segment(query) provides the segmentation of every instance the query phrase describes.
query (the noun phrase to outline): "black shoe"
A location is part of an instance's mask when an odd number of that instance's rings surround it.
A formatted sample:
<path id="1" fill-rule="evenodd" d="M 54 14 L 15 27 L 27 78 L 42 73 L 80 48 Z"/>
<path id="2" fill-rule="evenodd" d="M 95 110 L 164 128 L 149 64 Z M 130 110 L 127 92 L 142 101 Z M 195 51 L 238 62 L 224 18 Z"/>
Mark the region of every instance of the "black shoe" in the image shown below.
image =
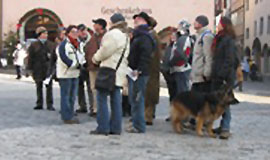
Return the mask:
<path id="1" fill-rule="evenodd" d="M 79 124 L 80 123 L 79 120 L 75 119 L 71 119 L 73 120 L 65 120 L 63 121 L 65 125 L 66 124 L 71 124 L 69 125 L 75 124 Z"/>
<path id="2" fill-rule="evenodd" d="M 213 129 L 213 133 L 220 135 L 222 131 L 222 128 L 220 127 Z"/>
<path id="3" fill-rule="evenodd" d="M 20 76 L 17 76 L 16 79 L 19 80 L 23 77 Z"/>
<path id="4" fill-rule="evenodd" d="M 87 113 L 87 110 L 85 109 L 80 109 L 76 110 L 76 113 Z"/>
<path id="5" fill-rule="evenodd" d="M 47 107 L 47 110 L 50 111 L 55 111 L 55 109 L 52 105 L 51 107 Z"/>
<path id="6" fill-rule="evenodd" d="M 110 132 L 109 134 L 112 135 L 121 135 L 121 133 Z"/>
<path id="7" fill-rule="evenodd" d="M 38 106 L 34 107 L 34 110 L 43 110 L 43 107 L 41 106 Z"/>
<path id="8" fill-rule="evenodd" d="M 103 133 L 96 130 L 92 130 L 94 131 L 90 131 L 90 135 L 101 135 L 108 136 L 108 133 Z"/>
<path id="9" fill-rule="evenodd" d="M 146 125 L 151 126 L 153 125 L 153 122 L 146 122 Z"/>
<path id="10" fill-rule="evenodd" d="M 171 120 L 171 118 L 169 117 L 165 119 L 166 122 L 170 122 Z"/>
<path id="11" fill-rule="evenodd" d="M 229 138 L 231 135 L 232 134 L 228 131 L 221 131 L 220 136 L 219 138 L 225 140 L 229 139 Z"/>

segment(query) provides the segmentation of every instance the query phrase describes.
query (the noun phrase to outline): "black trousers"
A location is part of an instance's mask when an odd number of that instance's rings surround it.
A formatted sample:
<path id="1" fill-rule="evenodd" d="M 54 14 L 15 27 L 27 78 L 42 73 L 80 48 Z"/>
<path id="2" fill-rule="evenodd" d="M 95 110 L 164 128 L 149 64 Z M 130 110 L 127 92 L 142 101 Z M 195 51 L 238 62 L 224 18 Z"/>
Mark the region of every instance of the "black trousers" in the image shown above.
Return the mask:
<path id="1" fill-rule="evenodd" d="M 89 77 L 89 73 L 88 72 L 84 72 L 82 73 L 81 71 L 81 74 L 79 78 L 78 96 L 78 102 L 81 110 L 87 110 L 87 106 L 85 92 L 85 83 L 86 83 L 88 98 L 89 103 L 90 107 L 90 111 L 93 111 L 93 107 L 92 109 L 93 103 L 93 97 L 91 89 L 90 81 Z M 83 74 L 85 75 L 82 75 Z"/>
<path id="2" fill-rule="evenodd" d="M 210 93 L 211 91 L 212 85 L 210 81 L 209 82 L 205 82 L 197 83 L 192 84 L 192 90 L 198 92 L 206 93 Z"/>
<path id="3" fill-rule="evenodd" d="M 35 81 L 36 87 L 36 91 L 37 99 L 36 103 L 37 107 L 43 107 L 43 81 Z M 46 96 L 47 108 L 49 108 L 53 106 L 53 92 L 52 87 L 53 83 L 51 80 L 50 84 L 46 85 Z"/>
<path id="4" fill-rule="evenodd" d="M 166 73 L 164 72 L 162 73 L 166 82 L 168 88 L 169 96 L 169 101 L 171 102 L 176 95 L 177 93 L 176 82 L 173 76 L 171 76 L 173 75 L 167 72 Z"/>
<path id="5" fill-rule="evenodd" d="M 18 65 L 14 66 L 16 67 L 17 78 L 20 78 L 21 77 L 21 73 L 22 67 Z"/>

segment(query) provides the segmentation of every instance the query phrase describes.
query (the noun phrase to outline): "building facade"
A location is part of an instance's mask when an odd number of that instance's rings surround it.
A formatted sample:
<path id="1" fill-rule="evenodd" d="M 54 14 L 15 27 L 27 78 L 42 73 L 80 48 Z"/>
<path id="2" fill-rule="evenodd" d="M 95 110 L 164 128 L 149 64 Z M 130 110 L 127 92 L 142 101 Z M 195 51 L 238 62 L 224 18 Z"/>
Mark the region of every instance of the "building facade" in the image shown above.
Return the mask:
<path id="1" fill-rule="evenodd" d="M 255 61 L 258 66 L 260 70 L 263 74 L 269 74 L 270 72 L 270 18 L 270 9 L 269 11 L 270 1 L 268 0 L 245 0 L 245 42 L 244 40 L 245 49 L 246 53 L 251 55 Z"/>
<path id="2" fill-rule="evenodd" d="M 92 28 L 92 19 L 103 17 L 108 20 L 111 15 L 116 12 L 122 13 L 126 18 L 130 26 L 133 27 L 132 20 L 133 15 L 142 11 L 146 12 L 157 19 L 158 22 L 157 31 L 169 26 L 177 26 L 177 25 L 181 19 L 185 19 L 192 23 L 197 16 L 203 14 L 209 16 L 210 22 L 214 22 L 214 9 L 208 9 L 210 8 L 214 8 L 214 1 L 196 0 L 183 1 L 175 0 L 166 1 L 162 0 L 128 0 L 120 0 L 116 1 L 108 0 L 43 0 L 0 0 L 3 1 L 2 18 L 2 31 L 1 37 L 10 30 L 17 31 L 22 42 L 28 39 L 34 38 L 37 26 L 43 25 L 48 29 L 50 38 L 53 39 L 56 35 L 56 29 L 71 24 L 78 24 L 83 23 Z M 213 29 L 214 23 L 210 23 L 211 26 Z"/>
<path id="3" fill-rule="evenodd" d="M 234 25 L 237 38 L 237 43 L 241 50 L 242 56 L 243 56 L 244 41 L 245 23 L 245 17 L 244 4 L 244 0 L 231 0 L 230 10 L 230 14 L 232 21 L 232 22 Z"/>
<path id="4" fill-rule="evenodd" d="M 3 36 L 2 31 L 3 27 L 2 29 L 3 25 L 2 21 L 3 17 L 3 13 L 2 15 L 3 11 L 2 2 L 4 0 L 0 0 L 0 53 L 2 50 L 2 34 Z"/>

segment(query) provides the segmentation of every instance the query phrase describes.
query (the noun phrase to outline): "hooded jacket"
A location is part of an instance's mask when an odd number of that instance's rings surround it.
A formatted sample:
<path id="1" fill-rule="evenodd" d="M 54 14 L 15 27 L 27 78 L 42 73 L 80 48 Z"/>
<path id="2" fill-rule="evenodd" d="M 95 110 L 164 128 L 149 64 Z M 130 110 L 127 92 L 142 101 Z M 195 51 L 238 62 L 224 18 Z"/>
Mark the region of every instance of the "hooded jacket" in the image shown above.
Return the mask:
<path id="1" fill-rule="evenodd" d="M 127 67 L 128 61 L 127 63 L 127 58 L 129 54 L 130 45 L 130 41 L 128 35 L 129 34 L 124 33 L 124 31 L 127 25 L 126 22 L 120 22 L 116 24 L 115 23 L 112 27 L 103 37 L 100 48 L 94 55 L 92 59 L 93 63 L 96 64 L 100 64 L 100 67 L 108 67 L 114 69 L 116 69 L 118 63 L 122 55 L 125 48 L 126 46 L 125 54 L 124 52 L 124 57 L 117 71 L 116 72 L 116 86 L 121 87 L 123 86 L 125 81 L 127 71 Z"/>
<path id="2" fill-rule="evenodd" d="M 131 41 L 131 45 L 130 54 L 128 58 L 128 64 L 131 69 L 139 71 L 142 75 L 149 75 L 149 66 L 151 62 L 152 53 L 153 53 L 155 46 L 155 42 L 153 38 L 149 32 L 149 28 L 148 25 L 141 25 L 135 29 L 133 33 L 133 37 Z"/>

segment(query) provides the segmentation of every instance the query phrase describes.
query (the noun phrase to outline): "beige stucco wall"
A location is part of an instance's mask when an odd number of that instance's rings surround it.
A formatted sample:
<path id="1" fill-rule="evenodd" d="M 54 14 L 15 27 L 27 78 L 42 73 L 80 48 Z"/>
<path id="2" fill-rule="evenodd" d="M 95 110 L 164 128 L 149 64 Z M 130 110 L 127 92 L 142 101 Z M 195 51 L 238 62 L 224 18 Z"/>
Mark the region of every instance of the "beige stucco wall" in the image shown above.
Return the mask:
<path id="1" fill-rule="evenodd" d="M 1 55 L 2 47 L 2 0 L 0 0 L 0 53 Z"/>
<path id="2" fill-rule="evenodd" d="M 35 8 L 43 8 L 48 9 L 56 13 L 60 18 L 65 25 L 74 24 L 84 23 L 90 26 L 92 26 L 91 20 L 98 17 L 102 17 L 108 20 L 111 15 L 110 9 L 123 8 L 127 9 L 130 8 L 134 10 L 134 13 L 124 14 L 128 17 L 131 18 L 133 14 L 141 10 L 137 9 L 145 9 L 153 16 L 157 19 L 159 23 L 157 27 L 159 30 L 170 25 L 175 25 L 183 18 L 193 23 L 193 22 L 197 15 L 203 14 L 207 15 L 212 23 L 210 27 L 213 28 L 214 18 L 214 0 L 3 0 L 3 13 L 4 33 L 11 29 L 16 31 L 16 25 L 21 17 L 26 13 L 31 10 Z M 132 25 L 132 19 L 128 20 L 130 25 Z"/>

